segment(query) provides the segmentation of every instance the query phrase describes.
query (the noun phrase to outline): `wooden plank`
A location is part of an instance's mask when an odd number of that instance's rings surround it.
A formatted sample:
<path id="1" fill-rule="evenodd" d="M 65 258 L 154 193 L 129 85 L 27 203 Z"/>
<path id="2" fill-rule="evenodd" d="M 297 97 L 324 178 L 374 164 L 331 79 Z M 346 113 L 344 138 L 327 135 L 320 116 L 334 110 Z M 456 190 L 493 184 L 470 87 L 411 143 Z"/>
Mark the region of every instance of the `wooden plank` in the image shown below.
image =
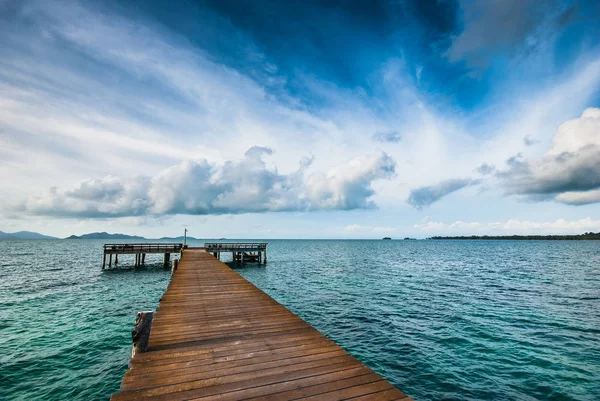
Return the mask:
<path id="1" fill-rule="evenodd" d="M 208 253 L 198 249 L 186 249 L 155 314 L 149 339 L 148 352 L 135 355 L 130 364 L 132 368 L 124 375 L 120 393 L 114 395 L 111 400 L 186 400 L 195 399 L 219 401 L 246 399 L 285 400 L 289 399 L 330 400 L 344 399 L 375 400 L 409 399 L 400 391 L 298 317 Z"/>

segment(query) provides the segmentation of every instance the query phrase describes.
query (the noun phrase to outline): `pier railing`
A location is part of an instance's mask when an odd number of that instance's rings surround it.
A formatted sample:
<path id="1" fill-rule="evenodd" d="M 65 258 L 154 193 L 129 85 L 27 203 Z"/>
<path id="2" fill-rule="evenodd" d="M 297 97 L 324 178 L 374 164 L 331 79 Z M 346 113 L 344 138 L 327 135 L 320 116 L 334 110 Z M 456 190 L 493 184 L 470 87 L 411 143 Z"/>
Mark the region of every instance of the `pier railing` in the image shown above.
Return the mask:
<path id="1" fill-rule="evenodd" d="M 104 244 L 104 252 L 107 253 L 174 253 L 180 252 L 184 245 L 180 243 L 123 243 L 119 244 Z"/>
<path id="2" fill-rule="evenodd" d="M 207 252 L 212 253 L 215 258 L 220 259 L 221 252 L 231 252 L 233 257 L 233 261 L 244 263 L 249 262 L 267 263 L 267 243 L 248 242 L 222 243 L 205 243 L 204 247 Z"/>
<path id="3" fill-rule="evenodd" d="M 221 251 L 225 250 L 229 251 L 236 250 L 263 250 L 267 248 L 267 243 L 205 243 L 204 247 L 208 251 L 217 250 L 221 250 Z"/>
<path id="4" fill-rule="evenodd" d="M 106 267 L 106 260 L 108 255 L 108 269 L 112 267 L 113 254 L 115 257 L 115 267 L 119 262 L 119 255 L 126 255 L 131 254 L 135 255 L 134 266 L 136 267 L 145 265 L 146 254 L 164 254 L 164 258 L 163 262 L 166 267 L 169 263 L 171 253 L 181 253 L 184 248 L 184 245 L 180 243 L 122 243 L 118 244 L 105 244 L 104 247 L 102 267 L 103 271 Z"/>

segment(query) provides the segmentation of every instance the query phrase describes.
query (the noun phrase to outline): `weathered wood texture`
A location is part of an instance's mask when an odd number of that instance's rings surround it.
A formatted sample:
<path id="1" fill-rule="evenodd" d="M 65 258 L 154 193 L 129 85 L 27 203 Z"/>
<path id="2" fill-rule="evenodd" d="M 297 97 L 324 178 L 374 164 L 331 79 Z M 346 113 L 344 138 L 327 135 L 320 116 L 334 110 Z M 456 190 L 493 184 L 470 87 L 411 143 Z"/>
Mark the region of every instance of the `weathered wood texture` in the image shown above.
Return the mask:
<path id="1" fill-rule="evenodd" d="M 198 249 L 187 249 L 184 254 L 154 317 L 147 352 L 138 354 L 130 361 L 131 369 L 125 373 L 121 386 L 121 392 L 112 397 L 113 401 L 146 399 L 150 400 L 239 400 L 243 399 L 284 400 L 306 399 L 311 400 L 410 400 L 404 394 L 295 315 L 208 253 Z"/>
<path id="2" fill-rule="evenodd" d="M 132 360 L 137 354 L 142 353 L 147 351 L 149 339 L 154 312 L 150 311 L 146 311 L 144 312 L 138 312 L 135 323 L 134 327 L 132 330 L 132 338 L 133 342 L 132 351 Z"/>

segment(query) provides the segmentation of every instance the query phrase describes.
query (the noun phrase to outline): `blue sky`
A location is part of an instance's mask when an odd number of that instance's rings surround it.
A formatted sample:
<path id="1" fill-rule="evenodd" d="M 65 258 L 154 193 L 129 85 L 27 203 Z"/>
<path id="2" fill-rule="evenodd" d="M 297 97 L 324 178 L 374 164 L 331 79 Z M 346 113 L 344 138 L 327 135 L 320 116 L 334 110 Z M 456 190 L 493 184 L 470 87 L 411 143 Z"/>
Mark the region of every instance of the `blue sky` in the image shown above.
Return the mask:
<path id="1" fill-rule="evenodd" d="M 27 229 L 60 236 L 96 231 L 124 232 L 149 236 L 178 235 L 186 226 L 197 237 L 260 238 L 335 238 L 424 237 L 441 234 L 575 233 L 600 230 L 600 6 L 596 2 L 516 0 L 462 1 L 128 1 L 0 1 L 0 229 L 7 232 Z"/>

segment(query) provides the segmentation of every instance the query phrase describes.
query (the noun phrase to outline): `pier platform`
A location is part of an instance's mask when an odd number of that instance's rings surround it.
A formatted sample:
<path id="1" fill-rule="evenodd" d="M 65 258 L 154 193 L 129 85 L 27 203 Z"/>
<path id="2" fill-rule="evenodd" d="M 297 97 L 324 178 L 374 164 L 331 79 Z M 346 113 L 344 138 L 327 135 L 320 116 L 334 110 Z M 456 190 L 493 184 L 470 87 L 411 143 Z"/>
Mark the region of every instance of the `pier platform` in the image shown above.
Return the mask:
<path id="1" fill-rule="evenodd" d="M 124 374 L 120 392 L 112 397 L 112 401 L 143 400 L 297 400 L 411 400 L 406 395 L 266 294 L 203 249 L 185 249 L 152 321 L 147 352 L 136 354 L 130 361 L 131 369 Z"/>
<path id="2" fill-rule="evenodd" d="M 140 266 L 145 264 L 145 260 L 146 254 L 153 254 L 160 253 L 164 254 L 164 264 L 168 266 L 170 259 L 170 255 L 173 253 L 180 253 L 184 246 L 183 244 L 179 243 L 123 243 L 119 244 L 104 244 L 102 270 L 106 269 L 107 255 L 108 257 L 108 268 L 110 269 L 113 264 L 113 255 L 115 255 L 115 266 L 119 263 L 118 256 L 121 255 L 131 254 L 135 255 L 134 262 L 134 266 Z"/>
<path id="3" fill-rule="evenodd" d="M 249 262 L 267 263 L 267 243 L 242 243 L 238 242 L 234 243 L 226 243 L 205 243 L 204 247 L 206 251 L 212 253 L 214 257 L 220 260 L 221 252 L 232 252 L 232 261 L 244 263 Z"/>

